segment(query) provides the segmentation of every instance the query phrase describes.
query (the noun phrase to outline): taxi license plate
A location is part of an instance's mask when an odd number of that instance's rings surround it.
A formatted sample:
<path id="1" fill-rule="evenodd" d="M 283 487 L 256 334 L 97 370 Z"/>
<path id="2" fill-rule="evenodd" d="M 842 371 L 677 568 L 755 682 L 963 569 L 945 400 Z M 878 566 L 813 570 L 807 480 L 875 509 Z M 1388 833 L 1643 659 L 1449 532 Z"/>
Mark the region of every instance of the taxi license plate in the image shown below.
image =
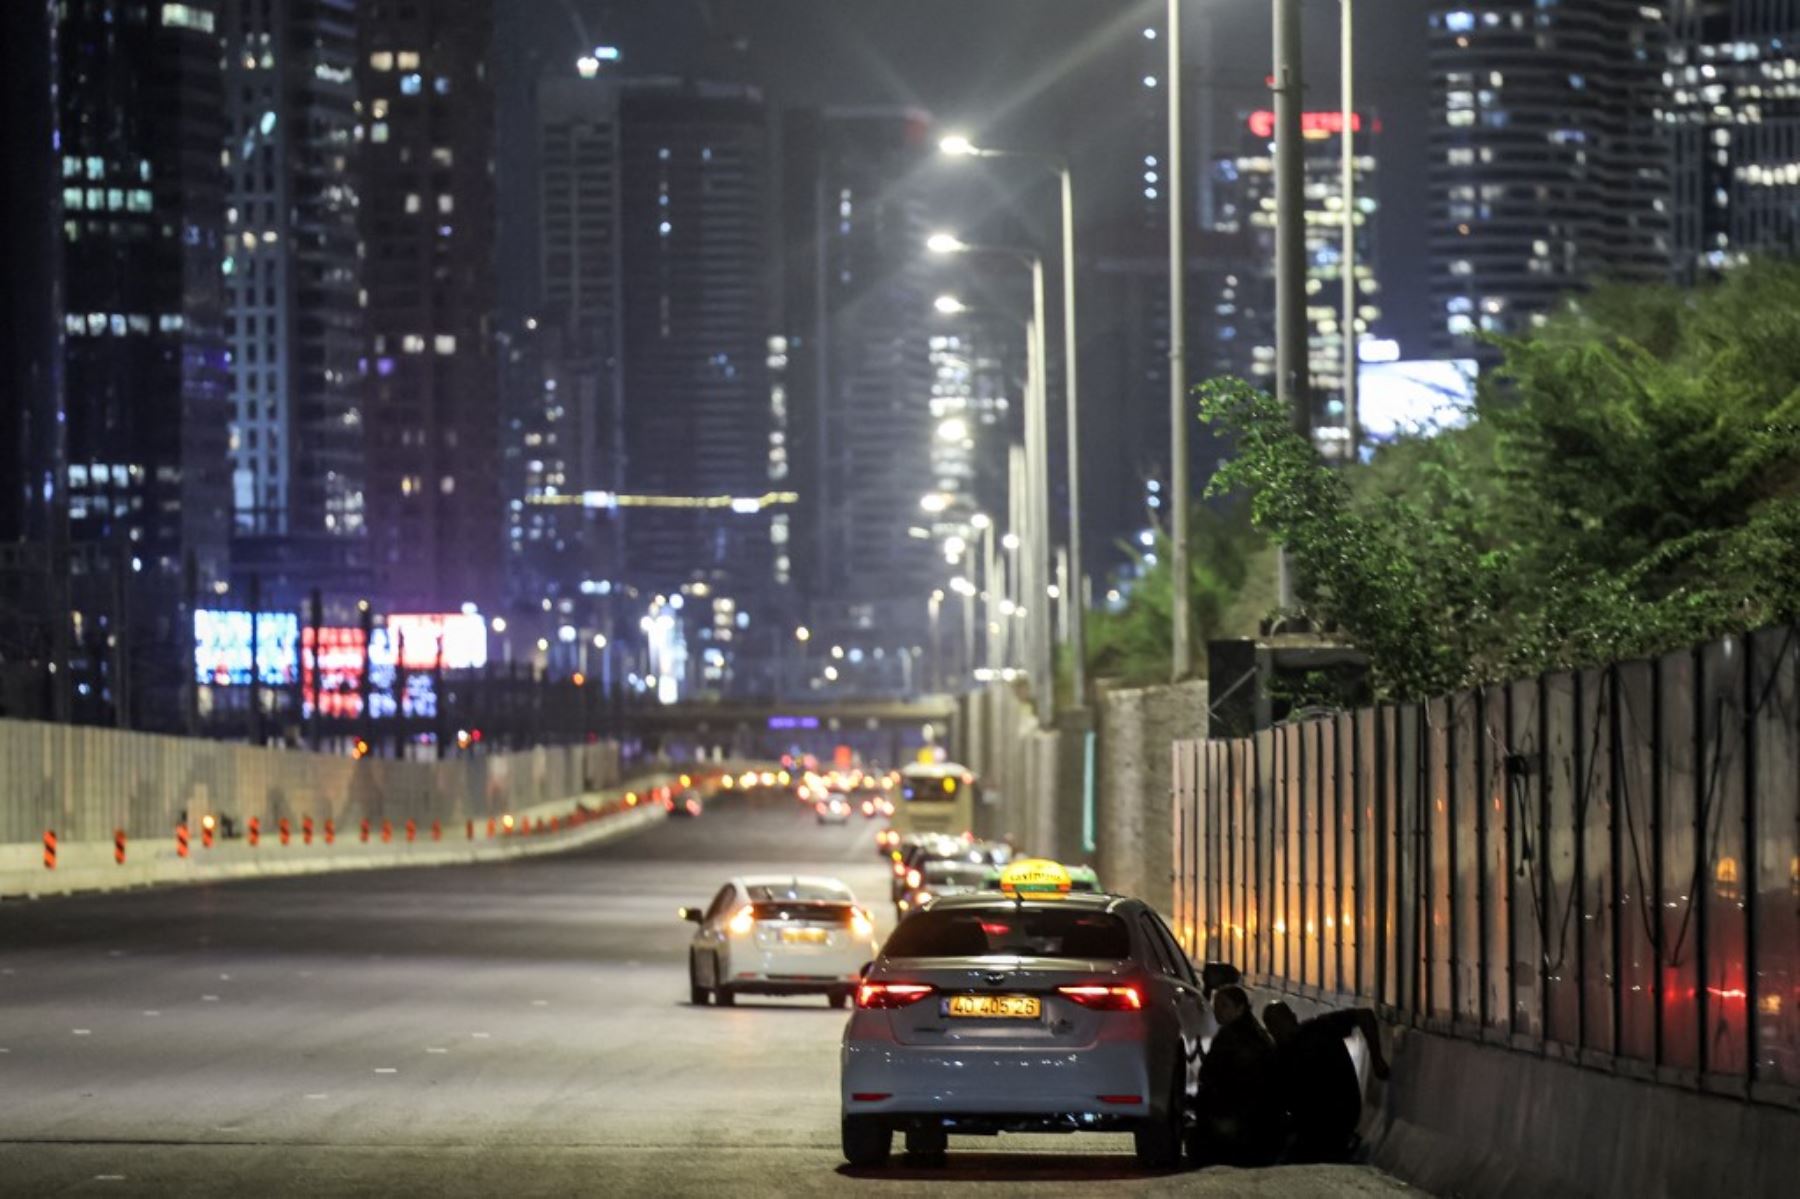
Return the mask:
<path id="1" fill-rule="evenodd" d="M 782 930 L 782 941 L 787 944 L 824 944 L 827 940 L 827 930 L 812 928 L 788 928 Z"/>
<path id="2" fill-rule="evenodd" d="M 954 995 L 945 1000 L 945 1015 L 952 1018 L 1033 1019 L 1041 1018 L 1041 1000 L 1036 996 L 1013 995 Z"/>

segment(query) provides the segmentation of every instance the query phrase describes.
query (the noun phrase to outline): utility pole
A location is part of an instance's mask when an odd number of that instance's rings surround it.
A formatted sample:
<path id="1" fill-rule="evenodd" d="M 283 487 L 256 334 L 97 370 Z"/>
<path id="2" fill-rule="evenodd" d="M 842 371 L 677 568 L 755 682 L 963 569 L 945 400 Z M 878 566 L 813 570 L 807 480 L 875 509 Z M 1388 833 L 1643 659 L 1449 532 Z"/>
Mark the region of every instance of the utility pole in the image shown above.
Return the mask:
<path id="1" fill-rule="evenodd" d="M 1311 418 L 1308 395 L 1303 193 L 1301 44 L 1298 0 L 1273 0 L 1276 222 L 1276 360 L 1277 400 L 1288 409 L 1297 432 L 1311 444 Z M 1291 566 L 1285 551 L 1280 555 L 1278 587 L 1280 607 L 1292 608 L 1295 598 Z"/>
<path id="2" fill-rule="evenodd" d="M 1071 167 L 1065 159 L 1060 173 L 1062 206 L 1062 253 L 1064 316 L 1067 484 L 1069 489 L 1068 553 L 1073 579 L 1082 577 L 1082 518 L 1079 431 L 1078 363 L 1074 226 L 1075 219 Z M 1076 710 L 1085 707 L 1086 676 L 1084 612 L 1079 591 L 1072 595 L 1064 590 L 1063 605 L 1075 604 L 1063 638 L 1071 654 L 1071 703 Z"/>
<path id="3" fill-rule="evenodd" d="M 1192 659 L 1188 551 L 1189 472 L 1187 390 L 1185 347 L 1185 210 L 1182 147 L 1182 103 L 1181 0 L 1167 0 L 1168 177 L 1169 265 L 1169 350 L 1171 449 L 1171 512 L 1172 679 L 1178 682 L 1191 675 Z"/>
<path id="4" fill-rule="evenodd" d="M 1354 464 L 1358 460 L 1360 439 L 1357 320 L 1355 170 L 1356 150 L 1353 73 L 1353 22 L 1354 0 L 1340 0 L 1341 14 L 1340 45 L 1341 96 L 1342 252 L 1341 265 L 1342 283 L 1343 395 L 1348 461 Z"/>

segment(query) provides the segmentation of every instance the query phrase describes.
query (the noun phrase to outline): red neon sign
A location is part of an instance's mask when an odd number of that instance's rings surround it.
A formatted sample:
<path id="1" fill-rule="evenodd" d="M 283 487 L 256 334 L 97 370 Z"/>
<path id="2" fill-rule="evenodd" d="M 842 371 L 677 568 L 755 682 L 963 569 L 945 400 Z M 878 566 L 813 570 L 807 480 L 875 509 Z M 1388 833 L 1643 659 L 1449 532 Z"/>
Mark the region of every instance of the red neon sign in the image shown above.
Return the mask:
<path id="1" fill-rule="evenodd" d="M 1339 110 L 1302 113 L 1302 133 L 1304 137 L 1315 138 L 1340 135 L 1343 127 L 1342 114 Z M 1270 110 L 1257 110 L 1250 114 L 1247 121 L 1248 128 L 1257 136 L 1263 138 L 1273 137 L 1275 132 L 1275 113 Z M 1364 123 L 1361 114 L 1353 112 L 1351 120 L 1352 132 L 1359 133 L 1363 131 Z"/>

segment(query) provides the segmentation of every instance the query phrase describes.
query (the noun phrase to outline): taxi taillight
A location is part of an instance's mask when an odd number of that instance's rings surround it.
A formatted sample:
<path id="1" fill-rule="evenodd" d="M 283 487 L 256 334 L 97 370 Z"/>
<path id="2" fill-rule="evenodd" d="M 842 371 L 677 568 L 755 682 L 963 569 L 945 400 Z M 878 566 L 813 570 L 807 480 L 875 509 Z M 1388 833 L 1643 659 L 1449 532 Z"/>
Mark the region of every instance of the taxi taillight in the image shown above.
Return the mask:
<path id="1" fill-rule="evenodd" d="M 891 1009 L 905 1007 L 924 999 L 934 992 L 935 988 L 929 984 L 865 982 L 859 986 L 856 996 L 856 1003 L 859 1008 L 870 1009 Z"/>
<path id="2" fill-rule="evenodd" d="M 1143 1008 L 1142 995 L 1135 986 L 1091 984 L 1087 985 L 1071 985 L 1058 987 L 1058 993 L 1087 1009 L 1103 1011 L 1137 1011 Z"/>

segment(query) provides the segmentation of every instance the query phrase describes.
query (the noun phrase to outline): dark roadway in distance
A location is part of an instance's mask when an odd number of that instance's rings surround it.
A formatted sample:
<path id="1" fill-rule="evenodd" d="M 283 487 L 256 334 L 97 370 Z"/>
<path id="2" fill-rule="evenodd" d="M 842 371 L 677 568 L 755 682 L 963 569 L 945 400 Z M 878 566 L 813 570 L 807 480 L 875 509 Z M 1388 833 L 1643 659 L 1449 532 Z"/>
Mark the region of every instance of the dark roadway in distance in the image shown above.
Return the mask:
<path id="1" fill-rule="evenodd" d="M 837 1052 L 845 1017 L 818 997 L 744 1002 L 730 1010 L 686 1004 L 687 926 L 674 916 L 678 904 L 704 902 L 731 873 L 785 869 L 842 876 L 889 929 L 894 919 L 870 821 L 822 828 L 791 799 L 756 806 L 737 798 L 716 803 L 701 821 L 664 823 L 633 839 L 563 855 L 491 865 L 344 873 L 0 904 L 0 1195 L 255 1195 L 796 1195 L 986 1193 L 1026 1195 L 1388 1195 L 1406 1188 L 1371 1169 L 1318 1167 L 1148 1175 L 1136 1170 L 1127 1136 L 954 1138 L 949 1163 L 859 1175 L 843 1169 L 837 1146 Z"/>

